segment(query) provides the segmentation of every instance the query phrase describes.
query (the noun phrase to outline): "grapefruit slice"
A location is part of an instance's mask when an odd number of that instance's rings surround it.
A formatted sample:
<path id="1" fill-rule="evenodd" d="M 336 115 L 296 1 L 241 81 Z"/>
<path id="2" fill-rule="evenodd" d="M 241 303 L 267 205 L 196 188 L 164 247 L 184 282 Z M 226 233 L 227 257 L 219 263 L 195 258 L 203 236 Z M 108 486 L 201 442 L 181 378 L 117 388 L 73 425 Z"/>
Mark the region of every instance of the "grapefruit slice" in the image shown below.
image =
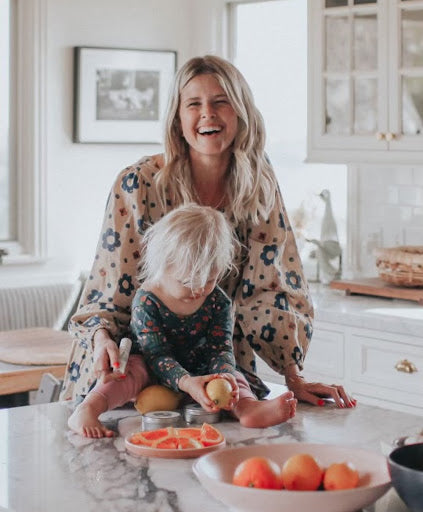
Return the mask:
<path id="1" fill-rule="evenodd" d="M 138 432 L 132 436 L 129 440 L 131 443 L 140 445 L 151 446 L 157 441 L 165 438 L 174 434 L 173 427 L 169 427 L 165 428 L 149 431 L 144 431 Z"/>
<path id="2" fill-rule="evenodd" d="M 152 445 L 153 448 L 164 449 L 178 449 L 178 438 L 175 436 L 168 436 L 167 438 L 161 439 L 156 440 Z"/>
<path id="3" fill-rule="evenodd" d="M 224 441 L 224 437 L 220 431 L 216 428 L 209 424 L 203 423 L 201 430 L 200 440 L 205 447 L 219 444 Z"/>
<path id="4" fill-rule="evenodd" d="M 202 443 L 198 440 L 193 438 L 183 437 L 178 437 L 178 448 L 181 449 L 191 449 L 202 448 L 204 447 Z"/>
<path id="5" fill-rule="evenodd" d="M 177 430 L 177 434 L 179 437 L 183 437 L 200 440 L 201 435 L 201 428 L 178 428 Z"/>

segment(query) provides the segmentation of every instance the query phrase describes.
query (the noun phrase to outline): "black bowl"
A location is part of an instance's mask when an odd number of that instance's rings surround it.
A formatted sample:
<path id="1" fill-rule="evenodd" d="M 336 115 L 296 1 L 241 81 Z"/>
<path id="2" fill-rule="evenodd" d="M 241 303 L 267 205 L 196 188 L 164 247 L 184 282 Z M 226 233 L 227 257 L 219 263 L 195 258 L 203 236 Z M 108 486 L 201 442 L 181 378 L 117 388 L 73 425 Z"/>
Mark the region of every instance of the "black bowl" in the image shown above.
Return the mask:
<path id="1" fill-rule="evenodd" d="M 404 445 L 393 450 L 388 457 L 388 466 L 391 477 L 392 484 L 399 495 L 412 512 L 423 512 L 423 443 Z"/>

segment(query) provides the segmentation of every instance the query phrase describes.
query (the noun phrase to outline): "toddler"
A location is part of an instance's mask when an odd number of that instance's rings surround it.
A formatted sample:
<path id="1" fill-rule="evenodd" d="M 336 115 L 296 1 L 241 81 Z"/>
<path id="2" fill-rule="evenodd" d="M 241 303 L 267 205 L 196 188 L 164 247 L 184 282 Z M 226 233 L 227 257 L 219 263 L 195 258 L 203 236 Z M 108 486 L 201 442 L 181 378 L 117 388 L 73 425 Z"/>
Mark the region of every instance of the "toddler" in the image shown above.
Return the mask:
<path id="1" fill-rule="evenodd" d="M 215 405 L 206 394 L 205 387 L 210 380 L 219 377 L 227 379 L 232 387 L 232 401 L 227 407 L 243 426 L 261 428 L 281 423 L 294 416 L 297 401 L 290 391 L 270 400 L 259 401 L 252 392 L 244 376 L 236 368 L 232 342 L 232 303 L 217 283 L 231 270 L 237 243 L 223 213 L 210 207 L 188 204 L 171 211 L 146 231 L 143 240 L 143 259 L 139 278 L 142 284 L 135 295 L 132 304 L 131 326 L 134 349 L 129 358 L 125 377 L 105 383 L 98 382 L 69 418 L 68 425 L 74 431 L 87 437 L 109 437 L 115 434 L 99 422 L 99 414 L 124 404 L 137 396 L 141 389 L 155 382 L 188 395 L 208 411 L 216 411 Z"/>

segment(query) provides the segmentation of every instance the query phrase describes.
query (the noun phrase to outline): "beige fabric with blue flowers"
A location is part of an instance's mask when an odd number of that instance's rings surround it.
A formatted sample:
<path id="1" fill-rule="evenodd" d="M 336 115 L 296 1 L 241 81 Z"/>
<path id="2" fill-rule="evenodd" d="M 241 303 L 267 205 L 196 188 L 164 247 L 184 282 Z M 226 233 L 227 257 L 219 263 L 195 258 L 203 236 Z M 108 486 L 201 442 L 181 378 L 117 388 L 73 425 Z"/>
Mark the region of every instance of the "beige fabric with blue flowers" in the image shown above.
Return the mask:
<path id="1" fill-rule="evenodd" d="M 239 272 L 233 272 L 219 284 L 233 301 L 235 318 L 233 344 L 238 368 L 243 372 L 256 395 L 261 398 L 267 394 L 267 388 L 256 375 L 255 355 L 259 356 L 274 370 L 282 375 L 287 366 L 296 364 L 301 370 L 312 334 L 313 309 L 292 230 L 289 224 L 282 198 L 279 193 L 275 206 L 268 220 L 256 225 L 247 222 L 234 228 L 244 247 L 235 262 Z M 107 328 L 116 341 L 130 334 L 129 326 L 132 300 L 138 286 L 137 277 L 140 256 L 140 246 L 145 229 L 166 214 L 160 207 L 155 186 L 154 177 L 163 165 L 163 157 L 158 155 L 142 159 L 119 174 L 108 198 L 104 220 L 93 266 L 85 287 L 77 312 L 70 322 L 69 329 L 74 339 L 61 398 L 67 399 L 85 395 L 95 380 L 93 373 L 93 336 L 98 328 Z M 173 208 L 168 198 L 168 210 Z"/>

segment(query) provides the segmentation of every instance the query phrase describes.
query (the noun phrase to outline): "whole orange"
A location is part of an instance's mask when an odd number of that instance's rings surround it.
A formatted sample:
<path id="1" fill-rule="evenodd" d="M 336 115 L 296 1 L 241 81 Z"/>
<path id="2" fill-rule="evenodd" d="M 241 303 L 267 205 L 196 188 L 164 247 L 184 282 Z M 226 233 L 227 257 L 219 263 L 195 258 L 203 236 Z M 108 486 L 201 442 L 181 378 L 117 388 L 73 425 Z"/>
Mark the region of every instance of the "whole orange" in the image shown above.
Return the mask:
<path id="1" fill-rule="evenodd" d="M 314 457 L 309 454 L 295 454 L 287 459 L 282 468 L 282 478 L 284 487 L 289 490 L 317 490 L 322 482 L 323 474 L 323 470 L 314 458 Z"/>
<path id="2" fill-rule="evenodd" d="M 264 489 L 282 489 L 283 486 L 280 466 L 272 460 L 266 457 L 257 457 L 251 457 L 238 464 L 233 475 L 233 484 L 240 486 Z"/>
<path id="3" fill-rule="evenodd" d="M 323 484 L 325 490 L 332 490 L 351 489 L 357 487 L 359 479 L 359 475 L 358 472 L 352 464 L 343 462 L 344 463 L 334 463 L 329 466 L 324 473 Z"/>

